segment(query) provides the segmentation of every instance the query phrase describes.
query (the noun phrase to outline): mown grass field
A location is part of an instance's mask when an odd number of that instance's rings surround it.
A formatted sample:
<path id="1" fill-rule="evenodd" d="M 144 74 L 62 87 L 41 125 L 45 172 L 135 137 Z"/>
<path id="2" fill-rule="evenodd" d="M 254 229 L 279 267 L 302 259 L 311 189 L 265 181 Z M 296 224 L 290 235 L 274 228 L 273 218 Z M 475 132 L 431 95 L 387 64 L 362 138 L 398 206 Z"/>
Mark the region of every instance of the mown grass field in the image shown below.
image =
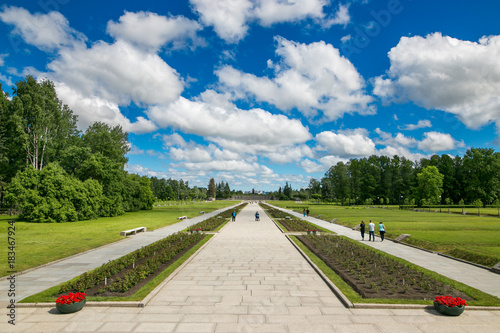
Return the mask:
<path id="1" fill-rule="evenodd" d="M 298 212 L 302 212 L 303 207 L 308 207 L 311 215 L 329 221 L 337 219 L 336 223 L 350 227 L 356 226 L 364 219 L 366 224 L 371 218 L 377 225 L 381 220 L 387 228 L 386 237 L 395 238 L 402 234 L 410 234 L 411 238 L 406 238 L 408 243 L 434 251 L 438 251 L 491 267 L 500 261 L 500 218 L 491 216 L 485 216 L 454 214 L 448 214 L 448 210 L 442 209 L 440 214 L 432 210 L 428 212 L 417 212 L 410 210 L 399 210 L 394 206 L 388 208 L 368 207 L 363 206 L 345 207 L 335 205 L 273 201 L 271 204 L 281 207 L 292 209 Z M 497 210 L 489 208 L 493 214 Z"/>
<path id="2" fill-rule="evenodd" d="M 153 230 L 179 222 L 176 217 L 183 216 L 190 218 L 200 215 L 200 211 L 210 212 L 239 203 L 235 201 L 216 201 L 203 203 L 183 204 L 158 207 L 148 211 L 129 212 L 117 217 L 101 218 L 95 220 L 61 223 L 31 223 L 20 221 L 14 217 L 6 216 L 0 216 L 1 234 L 0 260 L 0 276 L 5 276 L 9 270 L 7 258 L 10 250 L 7 243 L 8 221 L 15 220 L 15 271 L 19 272 L 31 268 L 123 239 L 120 235 L 121 231 L 143 226 L 147 227 L 147 230 Z"/>

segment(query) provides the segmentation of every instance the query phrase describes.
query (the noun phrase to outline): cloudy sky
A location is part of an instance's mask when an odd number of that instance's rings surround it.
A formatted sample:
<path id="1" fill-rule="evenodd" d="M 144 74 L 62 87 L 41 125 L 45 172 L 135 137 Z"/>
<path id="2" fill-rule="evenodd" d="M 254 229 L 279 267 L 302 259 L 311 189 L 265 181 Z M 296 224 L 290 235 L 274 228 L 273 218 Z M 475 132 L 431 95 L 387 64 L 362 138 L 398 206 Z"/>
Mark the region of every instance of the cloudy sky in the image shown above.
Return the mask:
<path id="1" fill-rule="evenodd" d="M 212 176 L 217 182 L 227 181 L 233 189 L 275 190 L 287 181 L 296 189 L 307 185 L 311 177 L 319 179 L 336 162 L 373 155 L 399 155 L 415 160 L 435 154 L 463 155 L 469 147 L 499 148 L 500 143 L 500 2 L 496 0 L 216 0 L 151 1 L 4 0 L 0 12 L 0 80 L 5 91 L 11 93 L 11 86 L 29 74 L 55 82 L 59 98 L 79 116 L 79 128 L 83 130 L 95 120 L 121 126 L 130 133 L 129 171 L 143 175 L 187 180 L 191 186 L 206 187 Z"/>

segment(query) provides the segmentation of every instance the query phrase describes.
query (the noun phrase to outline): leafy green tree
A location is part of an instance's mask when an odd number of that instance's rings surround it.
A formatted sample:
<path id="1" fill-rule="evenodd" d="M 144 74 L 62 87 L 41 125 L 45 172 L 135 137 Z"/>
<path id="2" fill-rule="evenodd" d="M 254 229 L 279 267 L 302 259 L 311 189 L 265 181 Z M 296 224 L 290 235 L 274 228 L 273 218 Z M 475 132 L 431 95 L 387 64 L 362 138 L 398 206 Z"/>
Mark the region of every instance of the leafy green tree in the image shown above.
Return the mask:
<path id="1" fill-rule="evenodd" d="M 113 127 L 101 122 L 96 122 L 89 127 L 82 136 L 83 146 L 89 148 L 93 154 L 100 154 L 115 163 L 123 167 L 127 162 L 126 154 L 130 151 L 130 146 L 128 142 L 128 133 L 123 131 L 122 127 L 119 125 Z"/>
<path id="2" fill-rule="evenodd" d="M 45 165 L 58 157 L 61 151 L 77 138 L 78 132 L 76 128 L 76 122 L 77 118 L 68 107 L 59 100 L 55 91 L 54 84 L 50 81 L 46 80 L 38 82 L 31 76 L 27 76 L 26 80 L 22 80 L 16 83 L 14 90 L 14 96 L 9 109 L 9 116 L 11 124 L 16 128 L 12 131 L 17 131 L 18 136 L 24 155 L 24 161 L 36 170 L 41 170 Z"/>
<path id="3" fill-rule="evenodd" d="M 472 202 L 473 200 L 480 199 L 484 204 L 493 202 L 495 199 L 500 198 L 500 153 L 495 153 L 493 149 L 479 148 L 472 148 L 467 151 L 463 159 L 463 167 L 466 180 L 465 192 L 468 202 Z"/>
<path id="4" fill-rule="evenodd" d="M 16 208 L 21 211 L 20 217 L 28 221 L 37 222 L 62 222 L 92 219 L 98 217 L 103 199 L 102 192 L 102 188 L 96 180 L 89 179 L 83 182 L 69 175 L 56 163 L 51 163 L 41 170 L 36 170 L 31 166 L 22 172 L 18 173 L 12 180 L 7 189 L 6 200 L 11 206 Z"/>
<path id="5" fill-rule="evenodd" d="M 445 177 L 439 173 L 437 167 L 433 166 L 429 166 L 424 168 L 423 167 L 422 172 L 417 174 L 417 186 L 416 190 L 418 198 L 423 201 L 424 200 L 429 204 L 435 204 L 439 202 L 439 198 L 442 194 L 443 178 Z"/>
<path id="6" fill-rule="evenodd" d="M 327 172 L 327 176 L 330 180 L 332 186 L 335 199 L 340 200 L 342 206 L 348 197 L 349 183 L 348 167 L 343 162 L 339 162 L 334 166 Z"/>
<path id="7" fill-rule="evenodd" d="M 7 134 L 7 130 L 6 126 L 7 122 L 7 109 L 9 104 L 9 100 L 7 98 L 7 94 L 3 91 L 1 82 L 0 85 L 0 206 L 3 202 L 5 188 L 7 184 L 6 180 L 7 176 L 6 172 L 8 165 L 8 157 Z"/>
<path id="8" fill-rule="evenodd" d="M 474 201 L 474 205 L 478 210 L 478 216 L 480 216 L 480 209 L 483 205 L 483 201 L 482 203 L 481 199 L 478 199 Z"/>
<path id="9" fill-rule="evenodd" d="M 287 184 L 289 183 L 287 181 L 283 189 L 283 195 L 285 196 L 285 200 L 288 200 L 292 198 L 292 189 L 291 185 Z"/>

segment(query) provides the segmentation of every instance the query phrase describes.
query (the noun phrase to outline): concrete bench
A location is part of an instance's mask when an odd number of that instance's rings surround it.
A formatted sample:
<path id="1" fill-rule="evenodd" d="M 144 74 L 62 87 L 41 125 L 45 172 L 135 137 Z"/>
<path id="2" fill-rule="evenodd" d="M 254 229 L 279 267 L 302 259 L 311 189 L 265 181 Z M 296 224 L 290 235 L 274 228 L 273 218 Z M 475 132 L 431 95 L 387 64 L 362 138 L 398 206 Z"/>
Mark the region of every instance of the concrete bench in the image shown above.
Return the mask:
<path id="1" fill-rule="evenodd" d="M 176 218 L 179 220 L 187 219 L 187 216 L 182 216 L 180 217 Z"/>
<path id="2" fill-rule="evenodd" d="M 461 214 L 463 215 L 467 215 L 468 212 L 466 211 Z"/>
<path id="3" fill-rule="evenodd" d="M 145 227 L 138 227 L 133 229 L 122 231 L 120 232 L 120 236 L 127 236 L 127 234 L 131 234 L 135 235 L 138 232 L 146 232 L 147 228 Z"/>

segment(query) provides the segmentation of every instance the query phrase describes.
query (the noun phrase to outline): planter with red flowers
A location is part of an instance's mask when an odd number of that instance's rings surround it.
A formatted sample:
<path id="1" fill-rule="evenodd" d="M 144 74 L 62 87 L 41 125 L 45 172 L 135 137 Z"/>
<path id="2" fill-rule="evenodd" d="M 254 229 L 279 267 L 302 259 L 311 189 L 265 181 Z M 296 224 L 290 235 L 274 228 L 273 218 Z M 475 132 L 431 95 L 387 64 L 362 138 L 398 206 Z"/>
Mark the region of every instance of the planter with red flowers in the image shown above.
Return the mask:
<path id="1" fill-rule="evenodd" d="M 458 297 L 455 298 L 451 296 L 436 296 L 434 302 L 434 306 L 437 311 L 442 314 L 450 316 L 458 316 L 464 312 L 466 304 L 465 300 Z"/>
<path id="2" fill-rule="evenodd" d="M 73 313 L 81 310 L 86 302 L 86 293 L 69 293 L 69 295 L 62 295 L 57 298 L 56 303 L 56 308 L 59 312 L 64 314 L 69 313 Z"/>

